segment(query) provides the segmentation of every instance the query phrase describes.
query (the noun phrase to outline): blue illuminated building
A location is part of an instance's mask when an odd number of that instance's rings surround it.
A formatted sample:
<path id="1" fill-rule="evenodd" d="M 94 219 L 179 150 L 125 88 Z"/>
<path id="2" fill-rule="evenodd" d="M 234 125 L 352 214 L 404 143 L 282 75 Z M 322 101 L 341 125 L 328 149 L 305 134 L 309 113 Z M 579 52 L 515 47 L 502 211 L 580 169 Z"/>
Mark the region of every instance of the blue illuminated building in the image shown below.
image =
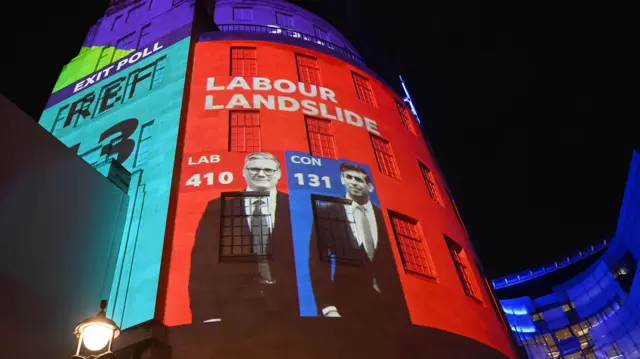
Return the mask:
<path id="1" fill-rule="evenodd" d="M 532 359 L 544 358 L 585 359 L 604 358 L 640 358 L 640 286 L 637 281 L 638 259 L 640 255 L 640 224 L 637 219 L 640 214 L 640 155 L 634 150 L 615 235 L 611 240 L 602 242 L 553 263 L 495 280 L 493 284 L 517 344 Z"/>

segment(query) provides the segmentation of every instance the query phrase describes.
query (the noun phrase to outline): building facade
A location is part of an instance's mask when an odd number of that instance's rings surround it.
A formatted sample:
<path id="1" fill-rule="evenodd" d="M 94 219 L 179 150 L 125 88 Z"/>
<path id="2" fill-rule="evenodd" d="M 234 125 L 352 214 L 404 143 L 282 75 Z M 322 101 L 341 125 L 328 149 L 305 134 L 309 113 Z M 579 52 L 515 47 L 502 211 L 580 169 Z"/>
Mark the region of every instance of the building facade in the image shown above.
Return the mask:
<path id="1" fill-rule="evenodd" d="M 311 358 L 340 355 L 347 357 L 393 357 L 516 358 L 495 300 L 445 182 L 415 116 L 397 93 L 368 67 L 353 45 L 327 21 L 286 1 L 210 1 L 148 0 L 113 2 L 103 18 L 91 29 L 79 56 L 65 67 L 39 123 L 92 165 L 115 159 L 131 174 L 129 210 L 109 298 L 108 314 L 128 333 L 148 324 L 165 333 L 154 339 L 163 350 L 152 351 L 160 358 L 227 357 L 248 358 L 260 355 Z M 132 343 L 123 337 L 120 344 L 124 353 Z"/>
<path id="2" fill-rule="evenodd" d="M 600 243 L 554 263 L 492 281 L 516 342 L 529 358 L 599 359 L 604 358 L 640 358 L 640 294 L 636 276 L 640 254 L 640 246 L 637 217 L 640 200 L 640 180 L 638 173 L 640 166 L 640 156 L 634 151 L 631 163 L 615 235 L 611 240 Z"/>

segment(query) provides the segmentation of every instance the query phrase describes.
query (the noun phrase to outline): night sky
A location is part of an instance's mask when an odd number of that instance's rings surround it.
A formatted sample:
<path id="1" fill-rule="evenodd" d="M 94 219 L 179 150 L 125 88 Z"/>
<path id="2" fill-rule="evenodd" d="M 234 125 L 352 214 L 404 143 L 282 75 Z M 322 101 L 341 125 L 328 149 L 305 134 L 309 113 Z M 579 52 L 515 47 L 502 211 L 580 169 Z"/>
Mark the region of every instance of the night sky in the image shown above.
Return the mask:
<path id="1" fill-rule="evenodd" d="M 292 0 L 326 19 L 350 39 L 370 67 L 399 90 L 398 74 L 403 74 L 443 171 L 489 277 L 497 277 L 549 261 L 614 234 L 632 150 L 638 147 L 637 115 L 631 94 L 638 93 L 632 83 L 631 49 L 638 43 L 631 26 L 636 22 L 630 4 L 604 3 L 529 2 L 513 1 L 496 2 L 451 0 L 441 1 Z M 109 1 L 72 0 L 68 1 L 17 2 L 18 10 L 3 11 L 4 34 L 0 91 L 37 120 L 63 65 L 79 52 L 88 28 L 102 15 Z"/>

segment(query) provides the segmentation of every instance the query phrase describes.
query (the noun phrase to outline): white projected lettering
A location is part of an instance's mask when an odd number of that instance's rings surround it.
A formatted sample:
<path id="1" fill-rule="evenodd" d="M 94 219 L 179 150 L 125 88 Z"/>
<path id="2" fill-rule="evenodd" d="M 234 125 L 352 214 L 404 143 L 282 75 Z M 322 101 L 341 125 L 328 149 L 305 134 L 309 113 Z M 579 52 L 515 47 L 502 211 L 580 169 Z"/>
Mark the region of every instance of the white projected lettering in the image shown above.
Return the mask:
<path id="1" fill-rule="evenodd" d="M 262 77 L 255 77 L 248 79 L 241 77 L 234 77 L 227 85 L 216 85 L 216 77 L 209 77 L 206 82 L 206 91 L 234 91 L 232 97 L 225 103 L 217 103 L 215 94 L 205 94 L 205 110 L 240 109 L 264 109 L 291 112 L 302 111 L 304 114 L 346 123 L 353 126 L 366 128 L 369 132 L 380 135 L 377 126 L 377 122 L 367 117 L 358 114 L 354 112 L 337 106 L 338 102 L 334 91 L 325 87 L 296 82 L 284 79 L 273 80 Z M 286 95 L 280 96 L 272 95 L 237 93 L 238 90 L 249 91 L 268 91 L 273 90 Z M 298 93 L 306 97 L 314 98 L 301 100 L 291 97 L 293 93 Z"/>

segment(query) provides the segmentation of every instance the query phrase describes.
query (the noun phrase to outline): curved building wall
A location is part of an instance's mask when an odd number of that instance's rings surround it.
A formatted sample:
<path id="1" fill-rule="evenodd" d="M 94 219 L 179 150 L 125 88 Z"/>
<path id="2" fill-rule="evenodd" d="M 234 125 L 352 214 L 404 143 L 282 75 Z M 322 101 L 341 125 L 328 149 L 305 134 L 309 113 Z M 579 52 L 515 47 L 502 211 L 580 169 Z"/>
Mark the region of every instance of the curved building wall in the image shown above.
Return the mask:
<path id="1" fill-rule="evenodd" d="M 550 294 L 535 298 L 529 296 L 500 300 L 505 312 L 513 333 L 519 345 L 525 349 L 529 358 L 635 358 L 640 357 L 640 288 L 637 284 L 638 257 L 640 258 L 640 235 L 637 218 L 640 201 L 640 179 L 637 174 L 640 167 L 640 156 L 634 151 L 615 236 L 604 253 L 585 271 L 550 288 Z M 525 285 L 536 285 L 534 281 Z"/>
<path id="2" fill-rule="evenodd" d="M 285 349 L 276 345 L 287 336 L 288 357 L 323 357 L 343 347 L 347 357 L 358 357 L 357 349 L 368 343 L 367 356 L 401 355 L 499 358 L 514 357 L 506 331 L 497 314 L 474 253 L 436 165 L 417 124 L 400 98 L 366 69 L 313 49 L 305 40 L 274 35 L 224 31 L 202 35 L 195 51 L 177 198 L 173 241 L 168 256 L 168 281 L 163 318 L 181 347 L 172 349 L 179 355 L 237 350 L 241 340 L 257 344 L 259 348 L 243 348 L 243 353 L 278 354 Z M 365 229 L 355 201 L 369 210 Z M 311 343 L 322 338 L 332 343 L 322 350 Z M 203 344 L 202 339 L 209 336 L 222 339 Z M 373 251 L 367 251 L 367 239 L 372 239 Z M 268 220 L 255 222 L 258 213 Z M 249 154 L 264 152 L 254 159 Z"/>

